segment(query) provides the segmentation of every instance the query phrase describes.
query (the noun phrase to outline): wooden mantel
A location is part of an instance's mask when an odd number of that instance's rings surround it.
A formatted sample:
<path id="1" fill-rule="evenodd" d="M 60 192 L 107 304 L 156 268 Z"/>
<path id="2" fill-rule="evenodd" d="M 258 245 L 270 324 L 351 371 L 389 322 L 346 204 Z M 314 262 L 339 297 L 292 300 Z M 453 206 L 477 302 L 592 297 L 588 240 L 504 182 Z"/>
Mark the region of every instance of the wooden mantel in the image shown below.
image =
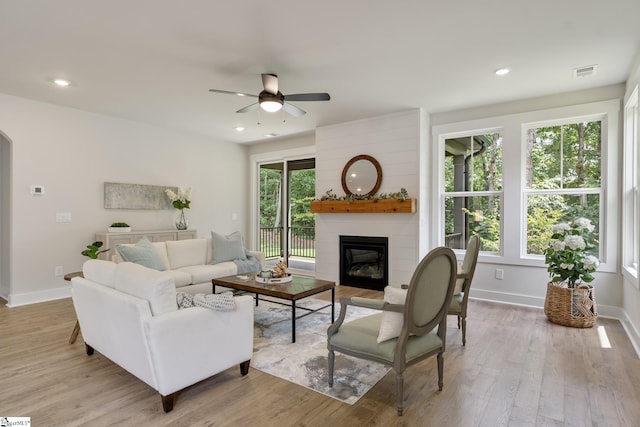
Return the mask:
<path id="1" fill-rule="evenodd" d="M 408 199 L 404 200 L 394 199 L 380 199 L 376 200 L 355 200 L 351 201 L 343 200 L 333 200 L 311 201 L 311 212 L 314 213 L 415 213 L 416 209 L 416 199 Z"/>

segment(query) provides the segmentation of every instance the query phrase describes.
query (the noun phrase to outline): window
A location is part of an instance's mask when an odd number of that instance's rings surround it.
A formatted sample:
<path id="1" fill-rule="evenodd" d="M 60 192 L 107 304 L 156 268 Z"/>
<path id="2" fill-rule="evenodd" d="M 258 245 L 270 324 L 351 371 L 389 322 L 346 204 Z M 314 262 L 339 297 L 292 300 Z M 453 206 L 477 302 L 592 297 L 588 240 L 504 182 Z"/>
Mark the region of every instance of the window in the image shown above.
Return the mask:
<path id="1" fill-rule="evenodd" d="M 640 151 L 638 146 L 639 142 L 638 115 L 638 87 L 636 87 L 627 101 L 624 113 L 624 136 L 623 147 L 624 151 L 623 160 L 623 215 L 622 226 L 623 248 L 623 273 L 629 277 L 636 286 L 638 285 L 639 239 L 640 210 L 639 177 L 638 171 Z"/>
<path id="2" fill-rule="evenodd" d="M 527 215 L 526 226 L 526 254 L 542 255 L 548 246 L 553 225 L 562 222 L 569 222 L 580 217 L 588 218 L 595 226 L 594 236 L 597 242 L 599 233 L 601 196 L 601 170 L 602 120 L 581 120 L 561 124 L 537 125 L 533 127 L 525 127 L 525 175 L 524 196 Z"/>
<path id="3" fill-rule="evenodd" d="M 444 189 L 443 193 L 445 246 L 455 249 L 465 249 L 469 237 L 476 234 L 480 236 L 482 251 L 499 253 L 501 249 L 501 209 L 502 187 L 502 135 L 498 132 L 491 132 L 446 138 L 444 142 Z"/>
<path id="4" fill-rule="evenodd" d="M 552 226 L 560 221 L 570 221 L 580 217 L 589 218 L 595 226 L 600 264 L 597 272 L 615 272 L 618 264 L 618 252 L 623 238 L 619 230 L 621 204 L 619 198 L 620 193 L 619 128 L 620 100 L 615 99 L 583 104 L 515 113 L 484 118 L 484 111 L 477 111 L 481 118 L 458 122 L 447 122 L 448 114 L 436 115 L 432 119 L 440 123 L 432 127 L 433 146 L 431 151 L 433 175 L 430 245 L 446 245 L 454 249 L 466 249 L 463 245 L 471 234 L 479 234 L 481 238 L 480 262 L 538 267 L 545 267 L 543 253 L 547 246 Z M 630 250 L 638 247 L 639 201 L 637 163 L 640 155 L 636 141 L 634 158 L 636 163 L 631 169 L 635 170 L 633 216 L 628 219 L 628 231 Z M 636 108 L 636 128 L 630 132 L 638 136 Z"/>

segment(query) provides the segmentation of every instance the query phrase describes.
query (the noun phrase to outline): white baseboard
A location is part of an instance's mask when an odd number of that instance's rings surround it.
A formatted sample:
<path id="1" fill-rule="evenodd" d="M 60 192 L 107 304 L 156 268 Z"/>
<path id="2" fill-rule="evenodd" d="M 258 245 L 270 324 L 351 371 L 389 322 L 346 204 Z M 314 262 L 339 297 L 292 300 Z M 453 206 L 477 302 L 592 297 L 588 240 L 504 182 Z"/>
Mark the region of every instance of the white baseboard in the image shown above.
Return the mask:
<path id="1" fill-rule="evenodd" d="M 33 292 L 18 294 L 9 294 L 7 306 L 10 307 L 14 307 L 31 304 L 66 298 L 71 297 L 71 290 L 70 286 L 64 286 L 66 287 L 57 288 L 44 291 Z"/>
<path id="2" fill-rule="evenodd" d="M 544 309 L 545 298 L 518 294 L 492 291 L 477 289 L 472 289 L 469 298 L 472 299 L 498 303 Z M 640 359 L 640 334 L 622 308 L 614 306 L 605 305 L 598 303 L 597 308 L 599 317 L 615 319 L 620 321 L 638 356 Z"/>
<path id="3" fill-rule="evenodd" d="M 636 353 L 640 359 L 640 334 L 631 321 L 626 312 L 623 312 L 624 317 L 620 319 L 620 321 L 636 352 Z"/>

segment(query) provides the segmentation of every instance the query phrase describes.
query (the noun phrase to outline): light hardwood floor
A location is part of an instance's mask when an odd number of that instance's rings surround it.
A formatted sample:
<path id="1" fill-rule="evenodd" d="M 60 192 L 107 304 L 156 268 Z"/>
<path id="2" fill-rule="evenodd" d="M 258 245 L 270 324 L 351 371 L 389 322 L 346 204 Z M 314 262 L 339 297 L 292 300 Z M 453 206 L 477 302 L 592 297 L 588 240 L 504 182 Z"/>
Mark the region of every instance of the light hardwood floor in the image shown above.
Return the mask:
<path id="1" fill-rule="evenodd" d="M 71 299 L 66 299 L 10 309 L 0 305 L 0 416 L 29 416 L 34 426 L 202 426 L 493 426 L 640 426 L 640 363 L 618 320 L 599 319 L 597 323 L 607 334 L 612 348 L 602 348 L 597 329 L 574 329 L 548 323 L 542 310 L 470 301 L 466 347 L 461 347 L 461 337 L 454 317 L 449 317 L 443 391 L 437 391 L 436 360 L 432 358 L 410 368 L 405 375 L 405 415 L 397 418 L 395 408 L 395 383 L 393 373 L 388 374 L 352 407 L 341 402 L 253 369 L 243 378 L 235 367 L 182 391 L 172 412 L 164 414 L 158 393 L 96 352 L 92 357 L 86 356 L 81 335 L 75 344 L 69 346 L 68 339 L 76 319 Z M 380 293 L 339 286 L 338 295 L 377 297 Z"/>

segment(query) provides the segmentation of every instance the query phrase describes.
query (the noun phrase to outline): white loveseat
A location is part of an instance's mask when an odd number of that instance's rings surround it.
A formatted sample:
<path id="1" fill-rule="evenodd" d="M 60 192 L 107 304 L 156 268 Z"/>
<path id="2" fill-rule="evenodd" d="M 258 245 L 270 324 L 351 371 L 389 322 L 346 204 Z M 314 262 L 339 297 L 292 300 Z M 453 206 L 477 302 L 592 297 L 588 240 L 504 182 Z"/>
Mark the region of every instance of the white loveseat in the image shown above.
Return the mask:
<path id="1" fill-rule="evenodd" d="M 212 264 L 216 250 L 212 245 L 212 237 L 172 241 L 154 242 L 150 243 L 155 250 L 161 262 L 156 268 L 173 277 L 177 291 L 187 292 L 191 294 L 200 293 L 213 293 L 212 279 L 238 274 L 236 262 L 230 260 Z M 246 251 L 246 253 L 256 258 L 260 265 L 258 271 L 266 270 L 264 253 L 256 251 Z M 118 263 L 124 260 L 116 249 L 112 256 L 112 261 Z M 136 244 L 125 244 L 120 246 L 131 248 L 140 247 L 140 241 Z M 145 258 L 140 264 L 153 268 Z M 220 238 L 215 241 L 220 242 Z"/>
<path id="2" fill-rule="evenodd" d="M 89 356 L 96 350 L 159 392 L 162 398 L 164 412 L 171 412 L 178 391 L 238 364 L 242 375 L 247 375 L 253 350 L 253 299 L 249 296 L 234 296 L 235 308 L 231 311 L 216 311 L 201 307 L 178 309 L 175 286 L 171 275 L 128 262 L 118 264 L 102 260 L 88 260 L 83 267 L 83 277 L 75 277 L 71 280 L 73 302 L 86 346 L 86 351 Z"/>

